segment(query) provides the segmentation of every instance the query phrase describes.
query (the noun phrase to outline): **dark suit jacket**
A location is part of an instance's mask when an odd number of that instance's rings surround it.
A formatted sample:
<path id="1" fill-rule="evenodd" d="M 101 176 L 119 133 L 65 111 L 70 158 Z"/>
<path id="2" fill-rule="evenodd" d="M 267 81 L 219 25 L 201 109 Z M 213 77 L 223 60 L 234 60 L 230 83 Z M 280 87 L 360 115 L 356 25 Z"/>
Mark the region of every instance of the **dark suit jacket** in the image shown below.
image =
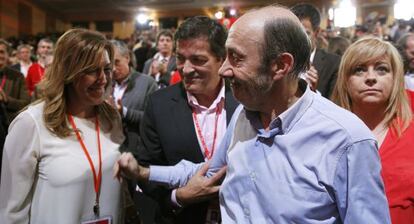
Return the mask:
<path id="1" fill-rule="evenodd" d="M 11 68 L 19 72 L 20 72 L 21 65 L 19 64 L 21 63 L 17 63 L 15 64 L 10 66 L 10 68 Z"/>
<path id="2" fill-rule="evenodd" d="M 173 54 L 170 58 L 168 63 L 166 72 L 160 76 L 159 84 L 160 82 L 166 86 L 168 86 L 169 85 L 171 77 L 171 72 L 175 71 L 176 69 L 176 58 Z M 150 74 L 150 68 L 152 63 L 154 59 L 152 58 L 150 59 L 149 59 L 145 62 L 143 72 L 145 74 Z"/>
<path id="3" fill-rule="evenodd" d="M 3 89 L 8 97 L 8 102 L 5 106 L 9 122 L 11 122 L 21 109 L 23 109 L 26 105 L 30 103 L 30 97 L 29 97 L 24 76 L 18 71 L 15 70 L 8 67 L 5 67 L 0 73 L 0 83 L 5 74 L 6 79 Z"/>
<path id="4" fill-rule="evenodd" d="M 141 127 L 141 135 L 144 147 L 140 148 L 138 155 L 138 160 L 143 164 L 166 165 L 174 165 L 183 159 L 197 163 L 204 162 L 204 158 L 198 142 L 192 116 L 192 110 L 188 103 L 187 96 L 182 84 L 179 83 L 158 91 L 151 96 L 147 105 Z M 172 223 L 205 223 L 208 202 L 204 202 L 190 205 L 174 216 Z M 144 186 L 143 191 L 159 202 L 164 216 L 172 215 L 170 195 L 171 191 L 151 186 L 147 188 Z M 226 86 L 225 99 L 225 103 L 227 122 L 228 125 L 232 115 L 238 103 L 234 98 L 228 86 Z"/>
<path id="5" fill-rule="evenodd" d="M 121 146 L 121 151 L 128 151 L 136 154 L 138 146 L 140 145 L 139 130 L 139 126 L 142 119 L 144 113 L 144 109 L 147 103 L 149 95 L 153 93 L 157 89 L 157 85 L 154 79 L 146 75 L 137 72 L 131 69 L 131 73 L 129 76 L 128 84 L 124 94 L 122 98 L 122 105 L 127 108 L 127 112 L 125 116 L 122 117 L 123 125 L 126 138 L 125 142 Z"/>
<path id="6" fill-rule="evenodd" d="M 317 89 L 324 97 L 329 98 L 331 95 L 336 82 L 340 61 L 341 60 L 340 56 L 326 52 L 326 51 L 321 49 L 317 49 L 312 63 L 318 72 L 319 78 Z"/>

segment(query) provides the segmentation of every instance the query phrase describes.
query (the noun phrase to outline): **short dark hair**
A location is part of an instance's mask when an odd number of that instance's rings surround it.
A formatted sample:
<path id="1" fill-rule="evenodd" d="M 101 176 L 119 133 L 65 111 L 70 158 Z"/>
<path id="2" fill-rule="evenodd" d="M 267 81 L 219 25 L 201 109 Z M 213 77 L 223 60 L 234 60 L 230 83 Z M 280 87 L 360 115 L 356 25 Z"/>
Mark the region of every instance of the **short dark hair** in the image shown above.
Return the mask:
<path id="1" fill-rule="evenodd" d="M 400 38 L 398 40 L 395 46 L 398 50 L 403 60 L 404 70 L 404 72 L 410 72 L 410 64 L 407 53 L 406 52 L 408 39 L 413 38 L 414 40 L 414 34 L 412 33 L 406 33 Z"/>
<path id="2" fill-rule="evenodd" d="M 156 40 L 156 44 L 158 44 L 158 42 L 161 36 L 171 37 L 169 38 L 173 39 L 173 33 L 169 30 L 164 29 L 164 30 L 159 31 L 159 33 L 157 35 Z"/>
<path id="3" fill-rule="evenodd" d="M 280 18 L 276 19 L 270 20 L 265 23 L 264 32 L 264 42 L 262 45 L 263 50 L 262 63 L 260 70 L 262 74 L 268 73 L 273 61 L 278 58 L 280 54 L 286 52 L 291 54 L 294 59 L 294 63 L 292 71 L 290 73 L 293 78 L 297 78 L 301 72 L 302 72 L 308 69 L 311 51 L 311 43 L 306 33 L 301 25 L 289 18 Z"/>
<path id="4" fill-rule="evenodd" d="M 227 30 L 219 23 L 217 21 L 205 16 L 195 16 L 187 19 L 179 26 L 174 36 L 174 49 L 178 41 L 183 40 L 193 39 L 201 37 L 206 37 L 209 43 L 211 50 L 216 57 L 220 59 L 224 59 L 226 55 L 225 44 L 227 37 Z"/>
<path id="5" fill-rule="evenodd" d="M 401 49 L 405 50 L 407 47 L 407 42 L 409 38 L 414 38 L 414 34 L 412 33 L 407 33 L 405 34 L 401 37 L 398 39 L 397 44 Z"/>
<path id="6" fill-rule="evenodd" d="M 300 20 L 306 19 L 309 19 L 311 23 L 313 30 L 315 30 L 319 29 L 321 20 L 320 12 L 319 11 L 316 7 L 311 4 L 303 3 L 295 5 L 291 8 L 291 10 Z"/>

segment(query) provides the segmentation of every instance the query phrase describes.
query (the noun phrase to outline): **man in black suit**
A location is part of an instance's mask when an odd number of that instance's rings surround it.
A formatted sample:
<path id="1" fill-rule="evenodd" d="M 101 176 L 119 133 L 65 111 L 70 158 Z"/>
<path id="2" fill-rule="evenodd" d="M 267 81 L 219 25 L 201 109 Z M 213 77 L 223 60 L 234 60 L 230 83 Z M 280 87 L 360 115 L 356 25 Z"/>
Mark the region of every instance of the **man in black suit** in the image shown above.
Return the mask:
<path id="1" fill-rule="evenodd" d="M 217 22 L 207 17 L 200 16 L 190 18 L 181 24 L 174 37 L 176 49 L 177 68 L 182 78 L 182 82 L 155 92 L 149 99 L 140 130 L 143 144 L 138 153 L 138 161 L 145 165 L 174 165 L 183 159 L 197 163 L 209 160 L 221 141 L 231 117 L 238 104 L 233 97 L 230 89 L 219 75 L 218 71 L 224 60 L 226 52 L 224 46 L 227 35 L 226 30 Z M 147 221 L 151 223 L 201 223 L 212 222 L 219 210 L 217 200 L 211 200 L 192 204 L 187 206 L 181 205 L 175 196 L 179 190 L 167 190 L 161 186 L 147 185 L 141 185 L 143 192 L 157 201 L 162 215 L 158 216 L 155 221 Z M 144 207 L 148 208 L 149 204 L 147 202 Z M 143 201 L 137 201 L 138 205 Z"/>
<path id="2" fill-rule="evenodd" d="M 173 54 L 173 35 L 171 31 L 167 30 L 163 30 L 158 33 L 156 41 L 157 48 L 158 52 L 150 59 L 147 60 L 144 65 L 143 72 L 145 74 L 149 74 L 157 81 L 159 88 L 163 88 L 169 85 L 171 77 L 171 73 L 176 70 L 176 59 Z"/>
<path id="3" fill-rule="evenodd" d="M 312 51 L 310 61 L 311 65 L 304 77 L 308 82 L 313 90 L 316 90 L 321 93 L 324 97 L 328 98 L 330 97 L 335 84 L 337 78 L 337 74 L 340 62 L 340 56 L 333 54 L 331 54 L 322 49 L 317 49 L 316 46 L 317 37 L 320 30 L 320 25 L 321 17 L 318 9 L 314 6 L 310 4 L 302 3 L 303 4 L 298 4 L 292 7 L 293 12 L 300 20 L 307 33 L 311 40 L 312 46 Z"/>

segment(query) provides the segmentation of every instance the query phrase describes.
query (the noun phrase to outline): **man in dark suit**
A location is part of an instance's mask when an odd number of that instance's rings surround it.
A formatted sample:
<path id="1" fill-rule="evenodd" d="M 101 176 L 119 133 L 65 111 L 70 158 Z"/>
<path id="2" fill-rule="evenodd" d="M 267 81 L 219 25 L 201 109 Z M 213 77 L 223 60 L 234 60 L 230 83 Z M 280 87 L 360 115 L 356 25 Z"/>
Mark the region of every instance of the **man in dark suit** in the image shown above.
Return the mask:
<path id="1" fill-rule="evenodd" d="M 167 30 L 163 30 L 158 33 L 156 42 L 158 51 L 152 58 L 147 60 L 144 65 L 143 73 L 151 75 L 158 83 L 159 88 L 163 88 L 169 85 L 171 77 L 171 73 L 176 70 L 176 59 L 173 54 L 173 35 L 171 31 Z"/>
<path id="2" fill-rule="evenodd" d="M 142 164 L 163 165 L 174 165 L 183 159 L 197 163 L 209 160 L 220 143 L 234 110 L 238 104 L 232 95 L 230 89 L 219 75 L 218 71 L 226 55 L 224 45 L 227 35 L 226 30 L 217 22 L 207 17 L 200 17 L 189 18 L 179 26 L 174 39 L 176 48 L 177 68 L 182 78 L 182 82 L 158 91 L 151 96 L 145 111 L 141 127 L 141 135 L 143 144 L 138 153 L 138 159 Z M 150 223 L 214 223 L 219 210 L 216 204 L 217 200 L 211 200 L 183 206 L 176 195 L 180 189 L 171 191 L 161 186 L 149 185 L 140 185 L 145 194 L 155 199 L 161 211 L 161 215 L 155 213 L 156 221 L 149 219 L 143 221 Z M 141 212 L 148 214 L 148 210 Z M 137 200 L 138 204 L 144 202 Z M 149 204 L 145 203 L 147 209 Z"/>
<path id="3" fill-rule="evenodd" d="M 28 94 L 24 77 L 21 73 L 7 66 L 9 56 L 10 48 L 9 44 L 4 40 L 0 38 L 0 105 L 4 106 L 8 122 L 11 122 L 21 109 L 22 109 L 30 102 L 30 98 Z"/>
<path id="4" fill-rule="evenodd" d="M 324 97 L 328 98 L 330 97 L 335 84 L 337 78 L 337 74 L 340 62 L 340 56 L 333 54 L 331 54 L 322 49 L 317 49 L 316 46 L 317 37 L 320 30 L 320 23 L 321 19 L 319 11 L 316 7 L 310 4 L 302 3 L 303 4 L 298 4 L 292 7 L 293 12 L 300 20 L 307 33 L 311 40 L 312 44 L 312 51 L 310 61 L 311 65 L 304 77 L 308 82 L 313 90 L 316 90 L 321 93 Z"/>
<path id="5" fill-rule="evenodd" d="M 141 73 L 136 72 L 130 65 L 130 52 L 126 44 L 120 41 L 113 40 L 112 42 L 115 50 L 114 58 L 115 64 L 114 62 L 113 81 L 114 79 L 113 99 L 112 103 L 119 111 L 122 117 L 123 125 L 125 132 L 126 138 L 125 142 L 121 145 L 121 151 L 127 151 L 136 154 L 137 149 L 140 144 L 139 131 L 139 126 L 143 116 L 145 106 L 148 100 L 149 95 L 158 88 L 154 79 Z"/>

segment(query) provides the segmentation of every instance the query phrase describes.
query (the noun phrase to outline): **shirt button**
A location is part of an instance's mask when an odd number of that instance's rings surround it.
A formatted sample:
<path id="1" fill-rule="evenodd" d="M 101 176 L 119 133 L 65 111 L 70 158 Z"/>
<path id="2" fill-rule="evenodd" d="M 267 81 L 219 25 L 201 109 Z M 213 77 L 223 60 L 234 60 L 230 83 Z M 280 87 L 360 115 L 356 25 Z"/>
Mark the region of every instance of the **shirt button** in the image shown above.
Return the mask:
<path id="1" fill-rule="evenodd" d="M 244 208 L 244 212 L 246 216 L 249 216 L 250 214 L 250 212 L 248 208 Z"/>
<path id="2" fill-rule="evenodd" d="M 250 175 L 251 180 L 255 181 L 256 179 L 256 175 L 254 171 L 252 171 L 251 170 Z"/>

